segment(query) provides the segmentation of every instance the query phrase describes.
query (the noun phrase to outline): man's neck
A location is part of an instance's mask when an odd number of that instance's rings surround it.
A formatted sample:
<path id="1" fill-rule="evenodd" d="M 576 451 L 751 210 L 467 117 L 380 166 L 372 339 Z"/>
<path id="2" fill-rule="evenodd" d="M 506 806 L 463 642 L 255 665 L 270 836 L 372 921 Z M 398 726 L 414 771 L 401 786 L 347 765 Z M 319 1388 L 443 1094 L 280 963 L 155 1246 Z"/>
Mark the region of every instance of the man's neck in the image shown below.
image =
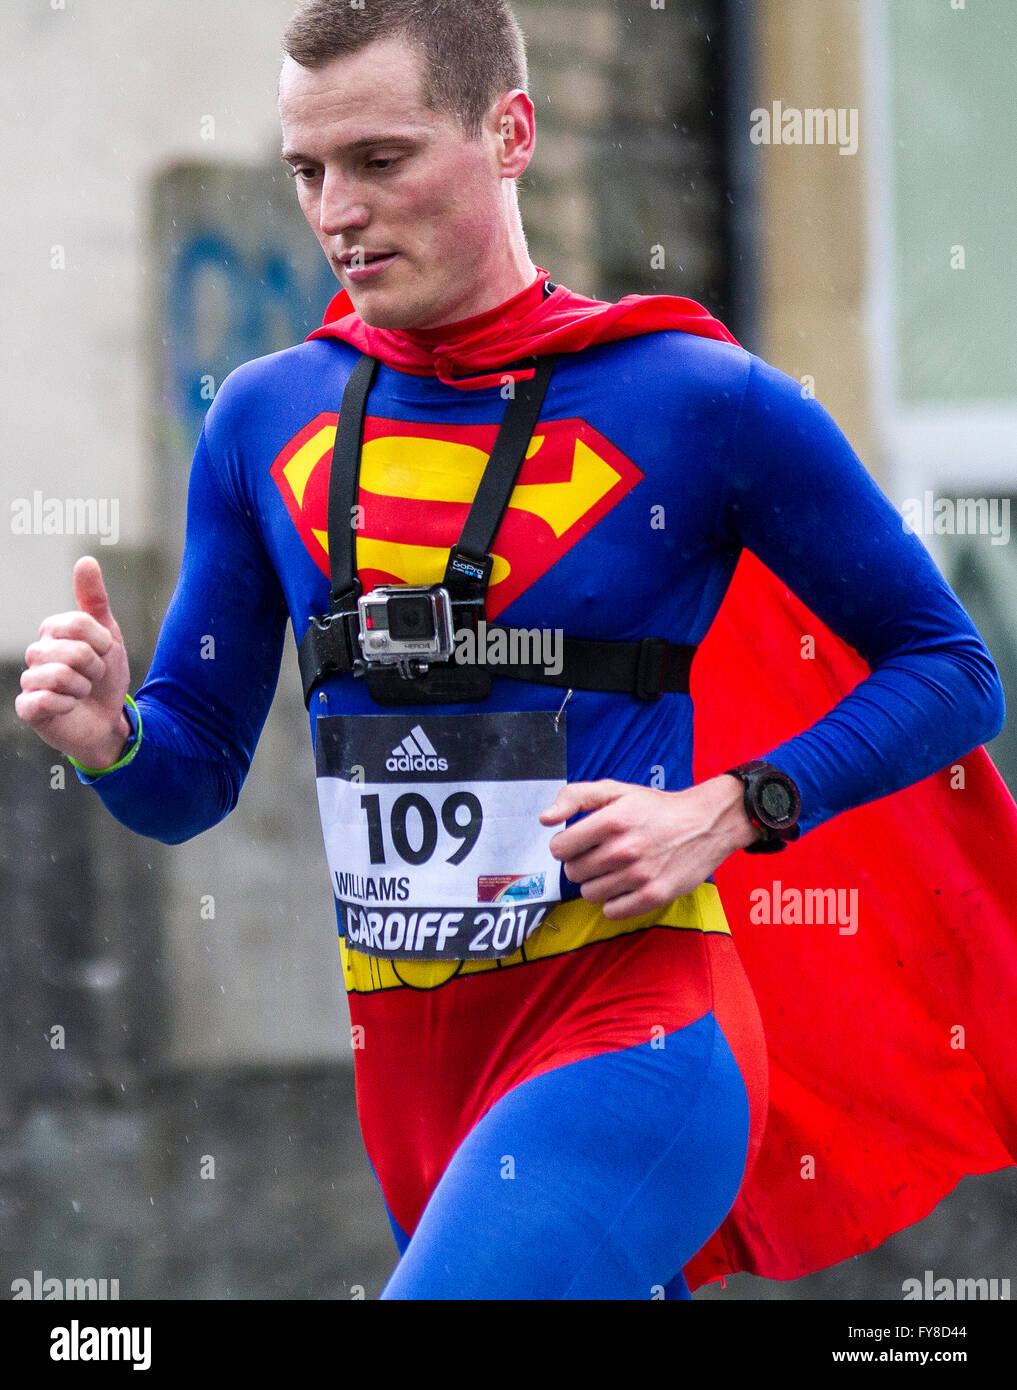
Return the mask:
<path id="1" fill-rule="evenodd" d="M 449 316 L 435 327 L 398 329 L 390 330 L 395 334 L 429 348 L 457 341 L 493 327 L 503 319 L 510 321 L 523 318 L 543 301 L 543 284 L 548 274 L 531 266 L 529 274 L 506 294 L 488 295 L 480 302 L 486 306 L 471 313 Z"/>
<path id="2" fill-rule="evenodd" d="M 533 285 L 538 273 L 525 248 L 513 245 L 508 252 L 500 254 L 494 263 L 497 268 L 490 274 L 480 274 L 476 280 L 474 292 L 463 297 L 458 303 L 436 317 L 435 321 L 422 325 L 414 325 L 410 332 L 427 334 L 477 318 L 506 303 Z"/>

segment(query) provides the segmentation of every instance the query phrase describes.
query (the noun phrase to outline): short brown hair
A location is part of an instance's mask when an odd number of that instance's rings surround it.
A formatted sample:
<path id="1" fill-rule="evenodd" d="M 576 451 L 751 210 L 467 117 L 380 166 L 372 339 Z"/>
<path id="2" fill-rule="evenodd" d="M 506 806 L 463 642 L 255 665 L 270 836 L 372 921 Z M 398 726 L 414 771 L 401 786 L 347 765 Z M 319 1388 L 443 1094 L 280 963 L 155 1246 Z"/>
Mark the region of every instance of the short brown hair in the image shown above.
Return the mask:
<path id="1" fill-rule="evenodd" d="M 523 33 L 505 0 L 363 0 L 362 8 L 356 8 L 347 0 L 303 0 L 282 38 L 285 53 L 301 66 L 314 70 L 337 58 L 353 54 L 376 40 L 403 36 L 422 50 L 425 70 L 425 99 L 431 108 L 455 114 L 470 139 L 480 135 L 484 116 L 495 98 L 508 90 L 527 89 L 528 75 Z"/>

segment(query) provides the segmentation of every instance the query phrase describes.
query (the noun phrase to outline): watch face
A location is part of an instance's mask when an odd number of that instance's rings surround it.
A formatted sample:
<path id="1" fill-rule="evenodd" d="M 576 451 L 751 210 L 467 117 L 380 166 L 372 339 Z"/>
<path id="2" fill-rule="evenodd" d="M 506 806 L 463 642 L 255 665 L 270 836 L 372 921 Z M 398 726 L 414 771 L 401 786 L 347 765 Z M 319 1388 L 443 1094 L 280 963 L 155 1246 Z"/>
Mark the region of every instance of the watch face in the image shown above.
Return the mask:
<path id="1" fill-rule="evenodd" d="M 782 782 L 772 781 L 764 784 L 758 795 L 758 805 L 765 818 L 779 826 L 791 819 L 794 807 L 793 798 L 788 788 Z"/>

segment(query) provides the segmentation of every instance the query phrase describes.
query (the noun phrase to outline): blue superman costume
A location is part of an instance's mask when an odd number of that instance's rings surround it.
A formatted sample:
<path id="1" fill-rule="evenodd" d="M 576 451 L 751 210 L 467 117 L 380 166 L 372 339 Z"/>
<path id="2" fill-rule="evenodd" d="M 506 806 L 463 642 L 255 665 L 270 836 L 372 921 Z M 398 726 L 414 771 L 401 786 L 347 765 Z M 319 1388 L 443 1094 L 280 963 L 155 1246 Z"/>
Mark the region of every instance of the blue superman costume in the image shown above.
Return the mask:
<path id="1" fill-rule="evenodd" d="M 1012 882 L 1017 810 L 980 745 L 1002 726 L 1002 695 L 991 659 L 955 597 L 821 407 L 687 300 L 631 297 L 609 307 L 545 285 L 546 274 L 506 305 L 450 330 L 400 335 L 366 328 L 340 294 L 306 344 L 238 368 L 211 405 L 194 458 L 182 574 L 137 704 L 144 729 L 120 766 L 89 781 L 118 820 L 173 844 L 216 824 L 235 804 L 275 688 L 287 617 L 297 638 L 328 603 L 325 503 L 337 404 L 360 351 L 379 357 L 363 451 L 357 559 L 365 590 L 380 582 L 436 582 L 460 529 L 503 412 L 504 367 L 536 352 L 562 353 L 499 539 L 486 616 L 519 627 L 559 627 L 572 637 L 700 643 L 689 695 L 653 702 L 580 691 L 569 702 L 568 778 L 684 787 L 757 756 L 789 772 L 802 791 L 804 838 L 780 856 L 732 856 L 697 892 L 646 918 L 610 923 L 563 878 L 561 908 L 515 958 L 458 965 L 379 961 L 341 944 L 353 1023 L 361 1128 L 404 1256 L 387 1292 L 391 1297 L 647 1297 L 664 1284 L 673 1295 L 735 1269 L 786 1279 L 860 1252 L 926 1214 L 962 1175 L 1005 1167 L 1017 1152 L 1017 1074 L 1008 1040 L 1017 994 Z M 363 683 L 335 676 L 311 704 L 311 738 L 319 714 L 377 714 Z M 498 709 L 557 709 L 561 692 L 501 679 L 489 703 Z M 804 895 L 831 890 L 857 905 L 851 918 L 802 919 Z M 201 660 L 201 636 L 216 635 L 216 661 Z"/>

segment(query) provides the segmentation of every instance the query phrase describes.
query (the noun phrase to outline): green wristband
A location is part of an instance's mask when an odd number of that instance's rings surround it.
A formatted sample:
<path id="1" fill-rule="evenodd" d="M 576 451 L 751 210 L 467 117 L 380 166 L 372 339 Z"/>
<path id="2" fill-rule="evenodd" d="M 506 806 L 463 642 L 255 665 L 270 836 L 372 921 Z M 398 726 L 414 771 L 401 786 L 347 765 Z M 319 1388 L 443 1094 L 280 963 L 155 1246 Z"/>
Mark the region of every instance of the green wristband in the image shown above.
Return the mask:
<path id="1" fill-rule="evenodd" d="M 93 769 L 86 767 L 69 754 L 65 754 L 69 762 L 86 776 L 98 777 L 114 771 L 127 765 L 135 756 L 140 746 L 142 733 L 142 725 L 141 714 L 131 696 L 127 694 L 124 702 L 133 709 L 137 717 L 137 729 L 136 733 L 132 730 L 128 743 L 128 749 L 119 761 L 107 768 L 101 769 Z"/>

